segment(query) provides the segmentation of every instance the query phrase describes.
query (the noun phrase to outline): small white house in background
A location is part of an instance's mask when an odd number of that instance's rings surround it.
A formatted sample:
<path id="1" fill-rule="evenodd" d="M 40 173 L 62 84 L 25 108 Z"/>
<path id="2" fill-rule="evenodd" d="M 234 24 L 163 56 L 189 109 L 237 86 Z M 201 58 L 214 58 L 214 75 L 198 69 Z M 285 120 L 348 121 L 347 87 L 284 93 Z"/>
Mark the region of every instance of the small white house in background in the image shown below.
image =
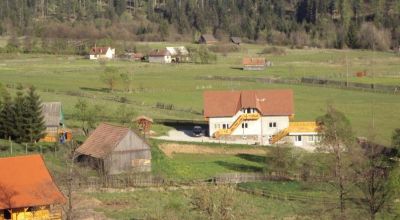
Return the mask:
<path id="1" fill-rule="evenodd" d="M 93 47 L 90 52 L 89 57 L 90 60 L 105 59 L 114 59 L 115 57 L 115 48 L 107 47 Z"/>
<path id="2" fill-rule="evenodd" d="M 152 52 L 149 55 L 148 59 L 150 63 L 160 63 L 164 64 L 167 63 L 171 63 L 172 61 L 172 57 L 169 51 L 167 50 L 156 50 Z"/>
<path id="3" fill-rule="evenodd" d="M 208 120 L 210 136 L 218 139 L 235 140 L 244 139 L 257 142 L 261 144 L 290 143 L 299 147 L 313 147 L 319 140 L 316 122 L 293 122 L 294 117 L 293 90 L 245 90 L 243 91 L 208 91 L 204 92 L 204 117 Z"/>
<path id="4" fill-rule="evenodd" d="M 177 47 L 166 47 L 166 50 L 170 53 L 172 58 L 172 62 L 188 62 L 189 60 L 189 51 L 184 46 L 181 46 Z"/>

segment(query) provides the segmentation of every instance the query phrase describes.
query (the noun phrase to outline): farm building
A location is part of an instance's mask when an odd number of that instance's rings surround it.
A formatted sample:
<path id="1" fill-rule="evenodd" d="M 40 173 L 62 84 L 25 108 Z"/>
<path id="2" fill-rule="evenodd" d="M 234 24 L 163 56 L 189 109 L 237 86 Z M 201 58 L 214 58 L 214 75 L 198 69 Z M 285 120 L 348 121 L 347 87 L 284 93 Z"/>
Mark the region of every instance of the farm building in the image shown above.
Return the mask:
<path id="1" fill-rule="evenodd" d="M 234 44 L 239 45 L 243 42 L 242 41 L 240 37 L 230 37 L 230 41 Z"/>
<path id="2" fill-rule="evenodd" d="M 129 53 L 125 53 L 123 56 L 124 59 L 129 60 L 140 61 L 144 59 L 144 55 L 142 53 L 138 53 L 128 52 Z"/>
<path id="3" fill-rule="evenodd" d="M 150 63 L 163 63 L 161 64 L 171 63 L 172 61 L 172 57 L 169 51 L 167 50 L 155 50 L 149 54 L 149 58 L 148 59 Z"/>
<path id="4" fill-rule="evenodd" d="M 171 54 L 172 62 L 178 62 L 176 63 L 183 62 L 188 62 L 189 60 L 189 53 L 185 46 L 180 46 L 178 47 L 166 47 L 166 50 Z"/>
<path id="5" fill-rule="evenodd" d="M 111 59 L 115 58 L 115 48 L 107 47 L 93 47 L 90 51 L 89 58 L 90 60 L 105 59 Z"/>
<path id="6" fill-rule="evenodd" d="M 256 70 L 260 71 L 261 70 L 265 70 L 266 66 L 267 66 L 266 59 L 264 58 L 243 58 L 242 65 L 243 63 L 243 70 Z"/>
<path id="7" fill-rule="evenodd" d="M 213 35 L 209 34 L 205 34 L 201 35 L 198 41 L 199 44 L 216 44 L 218 42 Z"/>
<path id="8" fill-rule="evenodd" d="M 76 149 L 77 157 L 78 162 L 82 162 L 95 168 L 99 169 L 102 173 L 112 175 L 127 172 L 142 172 L 151 171 L 151 155 L 150 146 L 136 133 L 125 127 L 103 123 L 98 126 L 84 143 L 80 147 Z"/>
<path id="9" fill-rule="evenodd" d="M 10 219 L 13 220 L 20 220 L 27 219 L 32 220 L 47 219 L 62 220 L 62 209 L 61 205 L 67 201 L 54 182 L 43 160 L 42 156 L 38 155 L 30 155 L 28 156 L 24 156 L 0 158 L 0 172 L 2 176 L 0 179 L 0 220 Z"/>
<path id="10" fill-rule="evenodd" d="M 64 119 L 61 102 L 46 102 L 42 103 L 42 114 L 44 121 L 46 129 L 45 133 L 46 133 L 45 137 L 41 141 L 48 142 L 58 142 L 60 137 L 64 139 L 65 140 L 71 140 L 72 136 L 71 132 L 66 129 L 64 123 Z"/>
<path id="11" fill-rule="evenodd" d="M 204 117 L 208 120 L 210 136 L 216 138 L 241 139 L 256 140 L 263 144 L 273 144 L 279 142 L 290 142 L 297 146 L 310 146 L 315 144 L 319 138 L 317 131 L 317 127 L 315 122 L 292 122 L 294 115 L 293 93 L 292 90 L 247 90 L 243 91 L 206 91 L 204 94 Z"/>

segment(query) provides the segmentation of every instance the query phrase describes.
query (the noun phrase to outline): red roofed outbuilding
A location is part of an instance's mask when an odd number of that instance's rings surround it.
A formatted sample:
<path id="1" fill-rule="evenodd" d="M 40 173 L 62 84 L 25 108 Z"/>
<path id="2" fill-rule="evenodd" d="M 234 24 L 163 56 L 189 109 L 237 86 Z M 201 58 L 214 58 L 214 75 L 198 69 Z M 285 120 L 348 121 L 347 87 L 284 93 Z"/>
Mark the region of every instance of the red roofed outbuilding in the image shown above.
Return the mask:
<path id="1" fill-rule="evenodd" d="M 2 176 L 0 179 L 0 219 L 62 219 L 61 207 L 56 207 L 65 203 L 66 199 L 54 182 L 43 160 L 42 156 L 38 155 L 29 155 L 14 157 L 0 158 L 0 172 Z"/>
<path id="2" fill-rule="evenodd" d="M 243 70 L 264 70 L 266 68 L 267 64 L 266 59 L 264 58 L 250 58 L 246 57 L 248 58 L 243 58 L 242 65 L 243 63 Z"/>

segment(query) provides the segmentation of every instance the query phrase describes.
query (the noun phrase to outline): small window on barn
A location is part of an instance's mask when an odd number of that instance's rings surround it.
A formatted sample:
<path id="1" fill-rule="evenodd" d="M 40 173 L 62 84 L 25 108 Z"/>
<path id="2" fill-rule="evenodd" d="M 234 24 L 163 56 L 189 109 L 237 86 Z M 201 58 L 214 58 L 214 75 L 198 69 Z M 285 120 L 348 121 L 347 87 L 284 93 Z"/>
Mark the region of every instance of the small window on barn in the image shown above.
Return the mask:
<path id="1" fill-rule="evenodd" d="M 223 129 L 226 129 L 226 124 L 223 124 Z"/>

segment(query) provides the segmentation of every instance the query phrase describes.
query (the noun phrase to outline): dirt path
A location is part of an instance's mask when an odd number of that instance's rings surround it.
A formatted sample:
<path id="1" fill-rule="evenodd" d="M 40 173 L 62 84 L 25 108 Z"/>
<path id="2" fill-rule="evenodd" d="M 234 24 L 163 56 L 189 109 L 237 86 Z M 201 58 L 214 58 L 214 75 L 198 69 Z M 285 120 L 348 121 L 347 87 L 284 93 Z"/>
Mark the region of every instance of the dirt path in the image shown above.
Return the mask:
<path id="1" fill-rule="evenodd" d="M 248 149 L 243 148 L 231 148 L 209 147 L 205 146 L 190 144 L 184 144 L 168 143 L 164 143 L 159 146 L 162 151 L 169 157 L 173 157 L 172 156 L 174 153 L 193 154 L 226 154 L 230 155 L 243 154 L 266 155 L 266 149 L 257 148 L 253 148 L 249 147 Z"/>

